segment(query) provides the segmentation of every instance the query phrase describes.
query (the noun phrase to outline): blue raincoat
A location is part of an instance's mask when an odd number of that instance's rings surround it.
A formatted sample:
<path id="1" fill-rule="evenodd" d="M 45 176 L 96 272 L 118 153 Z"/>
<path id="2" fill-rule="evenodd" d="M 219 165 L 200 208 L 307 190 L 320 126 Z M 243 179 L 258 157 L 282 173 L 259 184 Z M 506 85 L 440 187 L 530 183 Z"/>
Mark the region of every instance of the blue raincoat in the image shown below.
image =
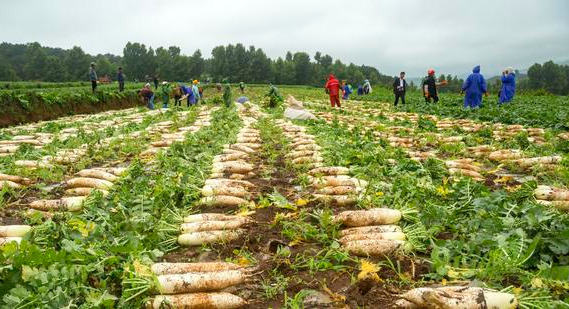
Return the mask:
<path id="1" fill-rule="evenodd" d="M 515 74 L 513 73 L 509 73 L 508 75 L 504 75 L 501 77 L 502 85 L 500 93 L 500 97 L 499 100 L 500 104 L 512 101 L 513 98 L 515 94 L 516 84 L 515 78 Z"/>
<path id="2" fill-rule="evenodd" d="M 480 73 L 480 67 L 479 65 L 473 68 L 473 73 L 468 76 L 462 87 L 462 90 L 465 91 L 464 106 L 466 108 L 475 108 L 480 106 L 482 101 L 482 95 L 487 92 L 487 87 L 486 82 L 484 78 Z"/>

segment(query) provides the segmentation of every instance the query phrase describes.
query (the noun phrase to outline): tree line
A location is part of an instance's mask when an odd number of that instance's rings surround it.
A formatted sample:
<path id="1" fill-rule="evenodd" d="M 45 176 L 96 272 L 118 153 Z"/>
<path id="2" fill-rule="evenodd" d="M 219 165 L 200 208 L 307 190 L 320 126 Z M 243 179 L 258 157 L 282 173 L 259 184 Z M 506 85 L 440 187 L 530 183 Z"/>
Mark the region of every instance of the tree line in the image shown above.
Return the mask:
<path id="1" fill-rule="evenodd" d="M 329 55 L 316 52 L 313 57 L 304 52 L 287 52 L 285 56 L 272 59 L 267 56 L 262 49 L 251 46 L 247 48 L 242 44 L 219 46 L 212 49 L 212 57 L 205 59 L 199 49 L 191 55 L 183 55 L 178 46 L 152 48 L 140 43 L 127 43 L 123 50 L 123 56 L 108 54 L 89 55 L 78 46 L 68 49 L 46 47 L 36 43 L 18 44 L 4 43 L 0 44 L 0 81 L 34 81 L 57 82 L 86 80 L 89 64 L 94 61 L 97 65 L 97 72 L 100 77 L 107 75 L 114 81 L 118 67 L 122 67 L 128 81 L 143 81 L 155 75 L 163 80 L 178 81 L 187 81 L 191 79 L 209 80 L 213 82 L 231 82 L 264 83 L 322 86 L 329 73 L 334 73 L 340 80 L 347 80 L 356 86 L 368 78 L 372 84 L 388 85 L 393 82 L 393 77 L 381 74 L 376 68 L 363 65 L 347 64 Z"/>

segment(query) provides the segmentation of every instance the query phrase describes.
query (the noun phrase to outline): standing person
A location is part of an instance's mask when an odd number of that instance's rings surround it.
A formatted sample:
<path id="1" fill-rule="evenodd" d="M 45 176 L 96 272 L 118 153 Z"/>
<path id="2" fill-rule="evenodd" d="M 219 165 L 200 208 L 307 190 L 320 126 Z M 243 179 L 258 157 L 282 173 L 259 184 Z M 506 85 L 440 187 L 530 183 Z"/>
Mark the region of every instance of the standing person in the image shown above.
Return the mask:
<path id="1" fill-rule="evenodd" d="M 480 106 L 482 101 L 482 95 L 488 95 L 486 82 L 482 74 L 480 74 L 480 65 L 473 67 L 472 72 L 463 84 L 461 93 L 465 92 L 464 105 L 465 108 L 476 108 Z"/>
<path id="2" fill-rule="evenodd" d="M 172 94 L 174 98 L 176 108 L 178 106 L 181 106 L 182 91 L 181 86 L 179 83 L 177 86 L 176 84 L 172 90 Z"/>
<path id="3" fill-rule="evenodd" d="M 352 87 L 351 86 L 349 83 L 343 82 L 343 100 L 349 100 L 349 96 L 353 91 Z"/>
<path id="4" fill-rule="evenodd" d="M 147 82 L 140 92 L 140 94 L 144 99 L 148 108 L 151 110 L 155 109 L 154 108 L 154 97 L 155 99 L 154 93 L 151 89 L 151 85 L 148 83 Z"/>
<path id="5" fill-rule="evenodd" d="M 97 74 L 95 70 L 96 64 L 93 62 L 91 62 L 89 72 L 89 77 L 91 82 L 92 88 L 92 93 L 95 93 L 95 91 L 97 87 L 97 81 L 98 79 Z"/>
<path id="6" fill-rule="evenodd" d="M 434 103 L 437 103 L 439 100 L 438 92 L 437 90 L 437 86 L 443 86 L 447 84 L 446 80 L 441 82 L 442 83 L 437 83 L 436 81 L 435 74 L 435 70 L 433 69 L 429 69 L 428 72 L 428 76 L 423 80 L 422 87 L 423 95 L 427 103 L 430 103 L 432 98 Z"/>
<path id="7" fill-rule="evenodd" d="M 167 81 L 163 81 L 162 83 L 161 90 L 162 96 L 163 108 L 168 108 L 169 99 L 169 95 L 171 90 L 171 86 Z"/>
<path id="8" fill-rule="evenodd" d="M 407 83 L 405 79 L 405 72 L 401 72 L 399 77 L 394 79 L 393 87 L 393 91 L 395 95 L 395 100 L 394 105 L 397 106 L 400 98 L 401 98 L 401 103 L 405 105 L 405 95 L 407 87 Z"/>
<path id="9" fill-rule="evenodd" d="M 119 86 L 119 92 L 123 92 L 124 90 L 124 75 L 122 71 L 122 67 L 119 67 L 118 70 L 117 79 Z"/>
<path id="10" fill-rule="evenodd" d="M 499 95 L 499 104 L 507 103 L 512 101 L 515 94 L 516 86 L 516 79 L 513 67 L 507 67 L 502 74 L 501 80 L 502 84 L 501 89 Z"/>
<path id="11" fill-rule="evenodd" d="M 244 94 L 245 86 L 244 82 L 240 82 L 239 87 L 242 94 Z"/>
<path id="12" fill-rule="evenodd" d="M 232 100 L 232 96 L 231 87 L 229 83 L 226 83 L 223 90 L 223 100 L 226 107 L 228 108 L 233 104 Z M 217 83 L 220 85 L 222 84 Z"/>
<path id="13" fill-rule="evenodd" d="M 193 80 L 192 91 L 194 95 L 195 102 L 193 103 L 195 104 L 199 103 L 199 101 L 201 98 L 199 93 L 199 89 L 198 85 L 199 81 L 197 80 Z"/>
<path id="14" fill-rule="evenodd" d="M 154 75 L 152 81 L 153 79 L 154 86 L 156 91 L 158 89 L 159 79 L 158 81 L 158 76 L 156 75 Z"/>
<path id="15" fill-rule="evenodd" d="M 360 84 L 358 84 L 357 93 L 358 96 L 362 96 L 364 93 L 363 86 Z"/>
<path id="16" fill-rule="evenodd" d="M 216 88 L 219 94 L 222 90 L 222 84 L 220 83 L 216 83 Z"/>
<path id="17" fill-rule="evenodd" d="M 340 86 L 340 82 L 337 80 L 333 74 L 330 74 L 328 79 L 325 85 L 326 92 L 328 93 L 330 97 L 331 107 L 335 108 L 336 104 L 341 109 L 341 105 L 339 97 Z"/>
<path id="18" fill-rule="evenodd" d="M 368 94 L 372 92 L 372 90 L 370 82 L 367 78 L 365 81 L 364 79 L 364 83 L 363 88 L 364 94 Z"/>

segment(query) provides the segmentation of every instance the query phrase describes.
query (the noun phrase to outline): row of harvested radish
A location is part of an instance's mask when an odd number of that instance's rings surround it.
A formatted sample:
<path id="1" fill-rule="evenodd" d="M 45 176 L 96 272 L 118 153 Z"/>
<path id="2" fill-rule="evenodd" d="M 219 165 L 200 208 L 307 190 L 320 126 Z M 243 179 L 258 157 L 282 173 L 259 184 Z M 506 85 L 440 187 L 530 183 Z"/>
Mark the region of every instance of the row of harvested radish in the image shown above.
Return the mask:
<path id="1" fill-rule="evenodd" d="M 70 179 L 66 181 L 65 186 L 67 188 L 65 192 L 66 196 L 59 199 L 41 200 L 34 201 L 29 204 L 29 208 L 41 211 L 56 211 L 60 210 L 67 211 L 80 211 L 87 196 L 94 191 L 100 191 L 103 195 L 107 195 L 110 188 L 112 188 L 113 184 L 126 170 L 126 168 L 95 168 L 85 169 L 77 173 L 75 178 Z"/>
<path id="2" fill-rule="evenodd" d="M 296 125 L 289 121 L 280 119 L 275 122 L 277 126 L 281 128 L 285 136 L 292 141 L 291 146 L 291 152 L 286 155 L 286 157 L 292 164 L 306 166 L 310 168 L 322 167 L 323 158 L 320 153 L 321 147 L 316 144 L 313 135 L 306 133 L 306 128 Z"/>
<path id="3" fill-rule="evenodd" d="M 27 225 L 5 225 L 0 227 L 0 247 L 6 244 L 11 242 L 15 242 L 19 244 L 24 236 L 31 230 L 31 226 Z"/>
<path id="4" fill-rule="evenodd" d="M 150 288 L 160 294 L 153 297 L 147 304 L 147 308 L 194 308 L 233 309 L 245 306 L 247 302 L 239 296 L 226 292 L 226 290 L 248 282 L 255 268 L 246 268 L 236 264 L 224 262 L 203 262 L 201 263 L 156 263 L 151 266 L 151 272 L 156 278 Z"/>
<path id="5" fill-rule="evenodd" d="M 185 216 L 179 228 L 180 234 L 177 238 L 178 244 L 182 246 L 200 246 L 204 244 L 219 243 L 227 243 L 239 239 L 246 231 L 245 227 L 253 221 L 248 216 L 248 214 L 238 215 L 228 215 L 217 213 L 203 213 Z"/>
<path id="6" fill-rule="evenodd" d="M 349 206 L 355 204 L 365 190 L 368 184 L 366 181 L 353 177 L 349 176 L 349 169 L 345 167 L 318 167 L 309 171 L 309 175 L 308 178 L 315 191 L 313 197 L 318 201 L 338 206 Z"/>
<path id="7" fill-rule="evenodd" d="M 159 123 L 146 129 L 151 134 L 161 134 L 161 140 L 152 142 L 150 147 L 139 154 L 141 158 L 153 158 L 159 151 L 166 149 L 176 142 L 181 142 L 185 140 L 185 135 L 188 133 L 195 133 L 203 127 L 210 126 L 211 124 L 211 114 L 215 109 L 211 110 L 207 109 L 202 109 L 193 125 L 179 128 L 176 132 L 170 133 L 170 129 L 175 123 L 172 121 L 167 121 Z M 184 116 L 189 112 L 181 112 L 180 115 Z"/>
<path id="8" fill-rule="evenodd" d="M 344 211 L 334 216 L 334 221 L 340 223 L 347 228 L 340 231 L 340 237 L 339 241 L 344 249 L 350 253 L 360 256 L 383 256 L 394 252 L 405 245 L 406 241 L 406 237 L 398 223 L 402 217 L 401 211 L 387 208 L 374 208 L 367 210 Z"/>
<path id="9" fill-rule="evenodd" d="M 394 308 L 417 309 L 429 308 L 438 309 L 480 309 L 484 308 L 501 309 L 514 309 L 518 308 L 519 302 L 514 294 L 475 287 L 463 286 L 444 286 L 435 288 L 427 287 L 413 289 L 400 295 L 400 299 L 394 304 Z"/>
<path id="10" fill-rule="evenodd" d="M 54 168 L 53 163 L 66 165 L 75 163 L 81 160 L 86 155 L 88 146 L 87 144 L 83 144 L 76 149 L 63 149 L 59 151 L 53 156 L 45 156 L 38 160 L 19 160 L 15 161 L 15 165 L 29 169 L 46 168 Z M 135 137 L 141 132 L 136 131 L 126 135 L 119 135 L 107 138 L 101 141 L 100 147 L 108 146 L 113 141 L 123 139 L 129 137 Z M 136 115 L 138 118 L 129 118 L 129 121 L 136 122 L 136 119 L 140 119 L 141 123 L 143 115 Z M 148 127 L 147 129 L 159 126 L 164 123 L 158 123 Z M 63 131 L 72 129 L 76 130 L 75 128 L 70 128 L 62 130 Z M 123 125 L 127 125 L 132 122 L 128 122 Z"/>

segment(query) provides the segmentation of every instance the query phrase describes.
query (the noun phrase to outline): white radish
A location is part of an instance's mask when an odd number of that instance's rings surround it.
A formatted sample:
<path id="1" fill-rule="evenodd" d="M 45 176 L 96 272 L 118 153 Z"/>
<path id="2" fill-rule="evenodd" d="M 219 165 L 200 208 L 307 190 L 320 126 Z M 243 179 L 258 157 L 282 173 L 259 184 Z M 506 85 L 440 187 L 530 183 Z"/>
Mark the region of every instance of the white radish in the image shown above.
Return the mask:
<path id="1" fill-rule="evenodd" d="M 394 224 L 399 222 L 402 217 L 402 213 L 398 210 L 386 208 L 371 208 L 373 209 L 365 210 L 345 211 L 340 213 L 334 217 L 335 220 L 347 226 L 354 227 L 366 226 L 373 225 L 377 225 Z"/>
<path id="2" fill-rule="evenodd" d="M 90 188 L 80 187 L 78 188 L 74 188 L 65 190 L 65 194 L 71 196 L 87 196 L 91 194 L 92 192 L 97 191 L 101 192 L 105 197 L 109 195 L 109 191 L 100 189 Z"/>
<path id="3" fill-rule="evenodd" d="M 400 226 L 396 225 L 379 225 L 377 226 L 369 226 L 357 227 L 345 229 L 340 231 L 339 235 L 342 237 L 355 234 L 378 233 L 403 232 Z"/>
<path id="4" fill-rule="evenodd" d="M 15 242 L 19 244 L 21 243 L 22 237 L 0 237 L 0 246 L 7 244 L 11 242 Z"/>
<path id="5" fill-rule="evenodd" d="M 238 162 L 232 161 L 229 162 L 215 163 L 214 162 L 212 169 L 212 173 L 232 173 L 245 174 L 252 171 L 255 168 L 251 165 L 243 162 L 236 161 Z"/>
<path id="6" fill-rule="evenodd" d="M 240 297 L 226 292 L 217 292 L 213 293 L 195 293 L 171 295 L 157 295 L 151 302 L 150 307 L 154 309 L 169 308 L 201 309 L 236 309 L 244 306 L 248 303 Z"/>
<path id="7" fill-rule="evenodd" d="M 339 206 L 346 206 L 355 204 L 357 202 L 357 198 L 355 196 L 341 195 L 332 195 L 314 194 L 313 196 L 319 201 L 326 203 L 328 203 Z"/>
<path id="8" fill-rule="evenodd" d="M 209 197 L 207 196 L 224 195 L 233 196 L 242 198 L 248 195 L 248 192 L 242 187 L 237 185 L 231 186 L 212 186 L 206 185 L 201 189 L 202 196 Z"/>
<path id="9" fill-rule="evenodd" d="M 66 182 L 68 187 L 70 188 L 74 188 L 85 187 L 106 190 L 110 189 L 113 185 L 113 183 L 109 181 L 95 178 L 77 177 L 79 178 L 74 178 L 69 180 Z"/>
<path id="10" fill-rule="evenodd" d="M 187 223 L 207 221 L 224 221 L 239 220 L 245 218 L 249 214 L 241 215 L 228 215 L 217 213 L 203 213 L 201 214 L 195 214 L 184 217 L 183 221 Z"/>
<path id="11" fill-rule="evenodd" d="M 192 272 L 214 272 L 221 271 L 242 269 L 243 267 L 237 264 L 225 262 L 212 262 L 190 263 L 170 263 L 165 262 L 161 263 L 156 263 L 151 266 L 152 271 L 155 275 L 182 274 Z"/>
<path id="12" fill-rule="evenodd" d="M 29 168 L 51 168 L 54 166 L 50 164 L 42 161 L 22 160 L 17 160 L 14 165 Z"/>
<path id="13" fill-rule="evenodd" d="M 9 175 L 0 173 L 0 181 L 7 180 L 7 181 L 11 181 L 17 183 L 26 185 L 31 183 L 31 180 L 27 178 L 18 176 Z"/>
<path id="14" fill-rule="evenodd" d="M 319 155 L 312 155 L 314 156 L 309 156 L 299 157 L 295 159 L 292 160 L 293 165 L 294 164 L 298 164 L 315 163 L 323 162 L 323 158 Z"/>
<path id="15" fill-rule="evenodd" d="M 31 226 L 27 225 L 7 225 L 3 226 L 0 226 L 0 237 L 22 237 L 26 235 L 31 229 Z"/>
<path id="16" fill-rule="evenodd" d="M 255 187 L 255 185 L 248 181 L 244 180 L 221 179 L 208 179 L 205 181 L 205 185 L 214 186 L 240 186 L 245 187 L 250 189 Z"/>
<path id="17" fill-rule="evenodd" d="M 229 230 L 233 230 L 243 226 L 249 221 L 243 218 L 238 220 L 224 221 L 208 221 L 188 223 L 182 223 L 180 227 L 180 232 L 183 234 L 194 232 L 208 231 Z"/>
<path id="18" fill-rule="evenodd" d="M 244 232 L 241 228 L 236 230 L 216 231 L 205 231 L 180 234 L 177 239 L 179 244 L 183 246 L 198 246 L 204 244 L 216 243 L 223 242 L 228 242 L 233 241 L 239 238 Z"/>
<path id="19" fill-rule="evenodd" d="M 217 196 L 213 196 L 205 197 L 200 200 L 200 204 L 210 205 L 214 206 L 218 206 L 227 207 L 243 205 L 247 204 L 249 203 L 245 200 L 241 198 L 233 196 L 219 195 Z"/>
<path id="20" fill-rule="evenodd" d="M 405 241 L 407 236 L 402 232 L 385 232 L 381 233 L 365 233 L 347 235 L 339 239 L 340 243 L 344 244 L 348 242 L 362 240 L 398 240 Z"/>
<path id="21" fill-rule="evenodd" d="M 105 180 L 111 182 L 115 182 L 118 178 L 118 177 L 110 173 L 104 171 L 92 169 L 84 169 L 77 173 L 78 176 L 90 178 L 95 178 Z"/>
<path id="22" fill-rule="evenodd" d="M 320 175 L 345 175 L 349 174 L 349 169 L 345 167 L 341 167 L 337 166 L 339 167 L 324 167 L 312 169 L 309 173 L 309 174 L 313 176 Z"/>
<path id="23" fill-rule="evenodd" d="M 379 256 L 389 254 L 395 251 L 401 247 L 405 242 L 398 240 L 359 240 L 347 242 L 342 246 L 350 253 L 360 256 Z"/>
<path id="24" fill-rule="evenodd" d="M 65 197 L 60 199 L 54 200 L 40 200 L 31 202 L 29 206 L 34 209 L 43 211 L 56 210 L 60 210 L 77 211 L 81 210 L 83 202 L 85 197 L 81 196 L 79 197 Z"/>
<path id="25" fill-rule="evenodd" d="M 403 302 L 398 302 L 398 305 L 408 308 L 453 308 L 476 309 L 482 308 L 503 309 L 516 309 L 519 304 L 514 294 L 491 291 L 476 287 L 460 286 L 447 286 L 449 287 L 429 288 L 419 288 L 413 289 L 401 295 Z"/>
<path id="26" fill-rule="evenodd" d="M 340 195 L 353 194 L 359 191 L 358 190 L 355 186 L 338 186 L 334 187 L 326 187 L 315 190 L 318 194 L 327 195 Z"/>
<path id="27" fill-rule="evenodd" d="M 10 188 L 17 189 L 22 188 L 22 185 L 19 184 L 15 182 L 7 180 L 0 180 L 0 189 L 6 188 Z"/>

